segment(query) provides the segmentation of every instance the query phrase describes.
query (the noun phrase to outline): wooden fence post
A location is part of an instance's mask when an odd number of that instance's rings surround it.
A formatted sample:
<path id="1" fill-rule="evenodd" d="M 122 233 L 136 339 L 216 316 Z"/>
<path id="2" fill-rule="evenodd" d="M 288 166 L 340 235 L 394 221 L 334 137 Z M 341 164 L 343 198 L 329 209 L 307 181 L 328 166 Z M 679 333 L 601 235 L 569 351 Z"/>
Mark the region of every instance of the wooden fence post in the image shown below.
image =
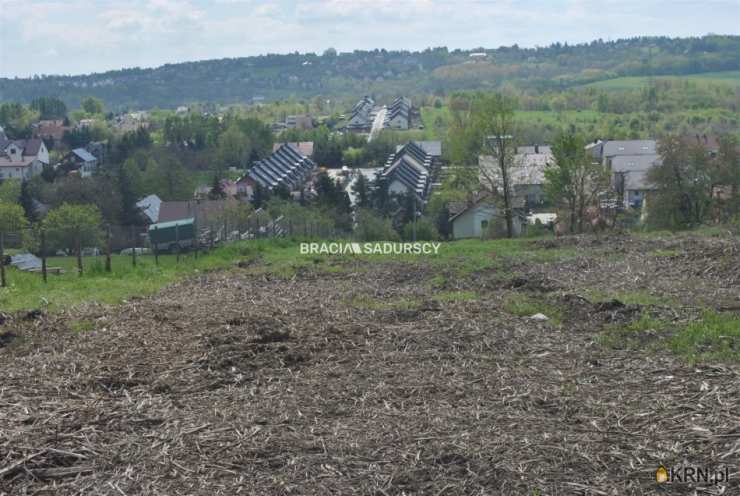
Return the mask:
<path id="1" fill-rule="evenodd" d="M 83 274 L 83 264 L 81 250 L 81 232 L 79 228 L 76 232 L 76 253 L 77 259 L 78 275 L 81 277 Z"/>
<path id="2" fill-rule="evenodd" d="M 154 230 L 154 242 L 152 245 L 154 251 L 155 261 L 155 265 L 159 266 L 159 255 L 158 250 L 159 242 L 158 227 L 159 226 L 155 225 Z"/>
<path id="3" fill-rule="evenodd" d="M 45 229 L 42 228 L 40 232 L 41 249 L 42 267 L 42 276 L 44 283 L 47 283 L 47 257 L 46 236 Z"/>
<path id="4" fill-rule="evenodd" d="M 111 256 L 112 243 L 111 240 L 111 228 L 108 223 L 106 230 L 106 255 L 105 268 L 106 272 L 110 273 L 112 271 Z"/>
<path id="5" fill-rule="evenodd" d="M 176 263 L 179 263 L 180 259 L 180 250 L 181 252 L 179 233 L 179 224 L 175 223 L 176 248 Z"/>
<path id="6" fill-rule="evenodd" d="M 137 235 L 136 231 L 135 226 L 132 225 L 130 229 L 133 240 L 132 257 L 132 263 L 133 267 L 137 267 L 136 249 L 137 251 Z"/>
<path id="7" fill-rule="evenodd" d="M 4 233 L 0 230 L 0 287 L 6 287 L 7 283 L 6 278 L 5 268 L 4 249 Z"/>

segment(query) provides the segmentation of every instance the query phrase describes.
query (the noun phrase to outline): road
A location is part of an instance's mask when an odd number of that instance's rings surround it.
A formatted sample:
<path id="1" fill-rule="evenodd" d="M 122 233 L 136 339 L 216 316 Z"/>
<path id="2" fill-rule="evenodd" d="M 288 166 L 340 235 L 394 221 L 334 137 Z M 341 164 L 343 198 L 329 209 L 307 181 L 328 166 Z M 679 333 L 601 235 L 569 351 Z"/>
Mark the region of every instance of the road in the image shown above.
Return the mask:
<path id="1" fill-rule="evenodd" d="M 387 109 L 384 105 L 376 114 L 370 133 L 368 137 L 368 142 L 372 140 L 383 128 L 383 124 L 385 120 Z"/>

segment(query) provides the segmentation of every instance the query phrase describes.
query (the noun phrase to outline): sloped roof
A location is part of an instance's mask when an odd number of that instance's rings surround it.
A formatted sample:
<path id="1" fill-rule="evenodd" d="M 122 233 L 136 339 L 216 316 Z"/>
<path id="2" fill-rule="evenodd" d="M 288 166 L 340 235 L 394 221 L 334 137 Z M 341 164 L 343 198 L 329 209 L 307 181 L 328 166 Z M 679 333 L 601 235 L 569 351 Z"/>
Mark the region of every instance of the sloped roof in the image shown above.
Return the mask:
<path id="1" fill-rule="evenodd" d="M 430 170 L 432 163 L 432 157 L 428 154 L 417 144 L 413 142 L 409 142 L 389 157 L 385 169 L 381 176 L 387 180 L 397 180 L 410 190 L 415 192 L 422 200 L 426 197 L 430 186 Z"/>
<path id="2" fill-rule="evenodd" d="M 157 195 L 153 194 L 147 196 L 136 203 L 136 205 L 152 223 L 158 222 L 160 209 L 162 202 L 160 198 Z"/>
<path id="3" fill-rule="evenodd" d="M 306 173 L 314 169 L 316 165 L 311 159 L 301 153 L 299 149 L 289 144 L 282 144 L 273 154 L 262 160 L 255 162 L 248 172 L 248 176 L 263 186 L 271 189 L 283 185 L 289 186 L 293 185 L 302 179 Z"/>
<path id="4" fill-rule="evenodd" d="M 236 200 L 230 199 L 222 200 L 197 200 L 181 201 L 161 202 L 158 220 L 159 223 L 185 220 L 183 219 L 195 218 L 197 223 L 201 224 L 217 220 L 217 215 L 222 212 L 227 205 Z"/>
<path id="5" fill-rule="evenodd" d="M 656 164 L 660 163 L 661 157 L 657 154 L 647 154 L 643 155 L 622 155 L 613 157 L 611 161 L 611 167 L 613 172 L 638 171 L 646 171 Z"/>
<path id="6" fill-rule="evenodd" d="M 290 142 L 274 143 L 272 152 L 276 152 L 282 145 L 286 144 L 291 146 L 297 149 L 299 153 L 309 158 L 313 156 L 314 150 L 314 141 L 306 141 L 302 142 Z"/>
<path id="7" fill-rule="evenodd" d="M 620 140 L 618 141 L 607 141 L 603 143 L 602 156 L 611 157 L 621 155 L 631 155 L 656 154 L 656 140 Z"/>
<path id="8" fill-rule="evenodd" d="M 86 162 L 97 161 L 96 157 L 87 150 L 83 148 L 77 148 L 72 150 L 72 153 L 78 157 L 82 161 Z"/>

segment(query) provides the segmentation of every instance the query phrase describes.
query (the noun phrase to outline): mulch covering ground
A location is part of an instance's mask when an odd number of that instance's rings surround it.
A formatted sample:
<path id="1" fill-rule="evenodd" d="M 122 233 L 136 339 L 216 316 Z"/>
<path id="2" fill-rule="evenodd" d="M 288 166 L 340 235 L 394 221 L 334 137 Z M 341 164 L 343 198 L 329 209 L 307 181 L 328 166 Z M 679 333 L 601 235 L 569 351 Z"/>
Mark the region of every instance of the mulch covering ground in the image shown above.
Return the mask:
<path id="1" fill-rule="evenodd" d="M 309 270 L 287 279 L 253 274 L 246 270 L 205 274 L 172 286 L 155 296 L 133 300 L 116 307 L 85 305 L 61 313 L 4 315 L 0 343 L 0 494 L 218 495 L 222 494 L 515 495 L 740 494 L 740 367 L 729 364 L 692 365 L 670 354 L 605 348 L 596 338 L 606 323 L 633 318 L 634 308 L 616 303 L 592 303 L 580 293 L 585 287 L 641 287 L 669 292 L 688 302 L 707 291 L 728 306 L 738 294 L 738 265 L 731 245 L 719 240 L 684 242 L 676 258 L 645 256 L 665 243 L 615 240 L 624 256 L 614 258 L 612 243 L 583 238 L 572 241 L 582 254 L 578 259 L 540 265 L 511 262 L 521 276 L 509 280 L 493 270 L 449 282 L 453 289 L 475 290 L 479 296 L 473 301 L 435 301 L 434 272 L 421 264 L 347 262 L 347 271 L 330 274 Z M 565 319 L 560 326 L 507 314 L 502 308 L 505 297 L 516 291 L 561 301 Z M 730 484 L 655 484 L 655 471 L 660 464 L 729 467 Z M 72 330 L 72 322 L 84 322 L 92 329 Z M 384 304 L 364 306 L 350 303 L 369 299 Z M 413 301 L 417 304 L 394 306 L 394 301 Z"/>

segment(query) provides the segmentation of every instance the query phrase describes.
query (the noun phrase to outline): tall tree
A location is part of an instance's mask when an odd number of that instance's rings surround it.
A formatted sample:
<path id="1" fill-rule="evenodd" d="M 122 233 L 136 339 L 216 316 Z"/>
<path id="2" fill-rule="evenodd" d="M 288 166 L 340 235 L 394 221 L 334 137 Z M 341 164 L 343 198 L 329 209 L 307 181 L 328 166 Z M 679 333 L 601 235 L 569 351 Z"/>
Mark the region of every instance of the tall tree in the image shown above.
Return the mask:
<path id="1" fill-rule="evenodd" d="M 21 206 L 15 203 L 10 203 L 0 200 L 0 232 L 5 234 L 12 233 L 16 233 L 23 230 L 28 226 L 28 222 L 25 216 L 25 212 Z"/>
<path id="2" fill-rule="evenodd" d="M 652 199 L 648 199 L 649 220 L 652 224 L 673 229 L 688 228 L 701 223 L 707 214 L 710 202 L 712 185 L 708 164 L 709 158 L 704 147 L 694 142 L 689 142 L 678 135 L 668 135 L 659 140 L 658 151 L 661 157 L 661 163 L 651 168 L 648 173 L 648 180 L 658 189 Z"/>
<path id="3" fill-rule="evenodd" d="M 585 143 L 582 137 L 568 133 L 561 133 L 554 143 L 552 149 L 555 160 L 555 164 L 545 169 L 545 191 L 549 199 L 555 204 L 565 208 L 569 216 L 569 228 L 571 233 L 583 232 L 587 208 L 593 204 L 599 192 L 605 190 L 608 185 L 608 172 L 600 164 L 593 162 L 584 149 Z"/>
<path id="4" fill-rule="evenodd" d="M 510 172 L 516 149 L 514 137 L 516 131 L 515 104 L 513 98 L 500 94 L 492 95 L 477 95 L 471 103 L 467 123 L 467 132 L 463 133 L 475 156 L 480 153 L 493 157 L 495 163 L 494 167 L 480 167 L 481 187 L 496 197 L 500 198 L 505 217 L 507 236 L 512 238 L 514 234 L 513 221 L 513 206 L 514 200 Z"/>
<path id="5" fill-rule="evenodd" d="M 217 174 L 213 176 L 212 185 L 210 192 L 208 194 L 209 199 L 213 200 L 217 200 L 224 199 L 226 195 L 222 185 L 220 176 Z"/>
<path id="6" fill-rule="evenodd" d="M 724 220 L 740 214 L 740 155 L 737 138 L 731 135 L 724 135 L 719 138 L 719 148 L 716 160 L 716 167 L 713 168 L 713 194 L 716 198 L 721 215 Z"/>
<path id="7" fill-rule="evenodd" d="M 81 104 L 81 108 L 88 114 L 102 114 L 104 110 L 104 106 L 103 102 L 99 99 L 91 96 L 88 96 L 82 100 Z"/>
<path id="8" fill-rule="evenodd" d="M 28 183 L 29 182 L 24 180 L 21 184 L 21 186 L 19 202 L 25 213 L 27 219 L 31 222 L 36 222 L 38 218 L 34 204 L 34 200 Z"/>
<path id="9" fill-rule="evenodd" d="M 34 110 L 38 111 L 40 119 L 61 119 L 65 117 L 67 113 L 67 108 L 65 103 L 60 99 L 52 97 L 40 97 L 31 101 L 30 107 Z"/>

